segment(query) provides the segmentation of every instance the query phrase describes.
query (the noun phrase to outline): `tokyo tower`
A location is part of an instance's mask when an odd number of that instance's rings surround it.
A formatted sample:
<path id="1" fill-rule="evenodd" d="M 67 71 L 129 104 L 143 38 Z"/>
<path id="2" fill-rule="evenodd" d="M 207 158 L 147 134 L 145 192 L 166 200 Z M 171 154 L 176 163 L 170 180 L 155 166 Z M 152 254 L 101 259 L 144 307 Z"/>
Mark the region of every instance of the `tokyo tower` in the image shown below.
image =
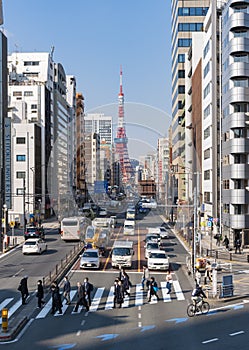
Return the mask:
<path id="1" fill-rule="evenodd" d="M 128 139 L 126 135 L 124 119 L 124 97 L 122 83 L 122 66 L 120 69 L 120 89 L 118 97 L 119 102 L 118 109 L 118 121 L 117 136 L 114 140 L 116 153 L 119 157 L 120 166 L 122 177 L 122 181 L 124 184 L 128 182 L 129 181 L 131 177 L 133 172 L 130 160 L 129 158 L 127 145 L 128 143 Z"/>

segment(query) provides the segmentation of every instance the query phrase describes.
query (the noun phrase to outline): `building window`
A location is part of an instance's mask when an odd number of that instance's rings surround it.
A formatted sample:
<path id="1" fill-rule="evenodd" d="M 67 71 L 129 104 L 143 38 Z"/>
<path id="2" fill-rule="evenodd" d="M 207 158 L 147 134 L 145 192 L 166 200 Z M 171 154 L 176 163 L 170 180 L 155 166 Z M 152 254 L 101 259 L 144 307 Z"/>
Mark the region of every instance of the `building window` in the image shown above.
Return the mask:
<path id="1" fill-rule="evenodd" d="M 234 157 L 234 164 L 245 164 L 246 162 L 246 158 L 245 154 L 235 154 Z"/>
<path id="2" fill-rule="evenodd" d="M 210 135 L 210 126 L 208 126 L 204 131 L 204 139 L 207 139 Z"/>
<path id="3" fill-rule="evenodd" d="M 237 28 L 239 29 L 235 29 L 233 33 L 234 33 L 234 38 L 241 37 L 246 37 L 247 39 L 248 35 L 248 32 L 246 28 Z"/>
<path id="4" fill-rule="evenodd" d="M 204 100 L 210 92 L 210 83 L 208 83 L 204 89 Z"/>
<path id="5" fill-rule="evenodd" d="M 185 92 L 185 85 L 180 85 L 179 84 L 178 89 L 179 94 L 184 94 Z"/>
<path id="6" fill-rule="evenodd" d="M 24 91 L 24 96 L 33 96 L 33 91 Z"/>
<path id="7" fill-rule="evenodd" d="M 22 178 L 23 180 L 26 176 L 25 175 L 26 173 L 21 171 L 17 171 L 19 172 L 16 172 L 16 178 L 21 179 Z"/>
<path id="8" fill-rule="evenodd" d="M 204 170 L 204 180 L 209 180 L 210 178 L 210 170 L 206 170 L 205 172 Z"/>
<path id="9" fill-rule="evenodd" d="M 208 41 L 204 49 L 204 58 L 205 58 L 210 49 L 210 41 Z"/>
<path id="10" fill-rule="evenodd" d="M 223 166 L 229 165 L 229 155 L 224 155 L 223 158 Z"/>
<path id="11" fill-rule="evenodd" d="M 185 70 L 178 70 L 178 78 L 185 78 Z"/>
<path id="12" fill-rule="evenodd" d="M 39 61 L 24 61 L 24 66 L 39 66 Z"/>
<path id="13" fill-rule="evenodd" d="M 13 94 L 13 96 L 18 97 L 16 96 L 21 97 L 22 95 L 22 91 L 14 91 Z"/>
<path id="14" fill-rule="evenodd" d="M 237 129 L 233 129 L 234 137 L 235 138 L 244 138 L 246 137 L 245 133 L 245 129 L 243 128 L 235 128 Z"/>
<path id="15" fill-rule="evenodd" d="M 211 197 L 210 192 L 204 192 L 204 202 L 206 203 L 210 203 L 210 199 Z"/>
<path id="16" fill-rule="evenodd" d="M 190 47 L 192 44 L 192 39 L 190 38 L 181 38 L 183 39 L 178 39 L 178 47 Z"/>
<path id="17" fill-rule="evenodd" d="M 249 79 L 244 77 L 240 77 L 242 78 L 235 78 L 232 80 L 234 85 L 234 87 L 249 87 Z"/>
<path id="18" fill-rule="evenodd" d="M 204 79 L 208 73 L 210 69 L 210 62 L 208 62 L 205 67 L 204 70 Z"/>
<path id="19" fill-rule="evenodd" d="M 230 205 L 228 204 L 223 204 L 223 211 L 225 214 L 229 214 L 230 210 Z"/>
<path id="20" fill-rule="evenodd" d="M 23 75 L 27 77 L 36 78 L 34 77 L 39 77 L 39 73 L 33 72 L 29 72 L 31 73 L 24 72 Z"/>
<path id="21" fill-rule="evenodd" d="M 23 195 L 24 193 L 24 189 L 22 188 L 17 188 L 16 191 L 16 195 Z"/>
<path id="22" fill-rule="evenodd" d="M 37 109 L 37 104 L 31 104 L 31 109 Z"/>
<path id="23" fill-rule="evenodd" d="M 204 110 L 204 119 L 207 118 L 210 114 L 210 109 L 211 111 L 210 105 L 210 103 Z"/>
<path id="24" fill-rule="evenodd" d="M 209 148 L 205 150 L 204 153 L 204 160 L 207 159 L 211 158 L 210 157 L 210 148 Z"/>
<path id="25" fill-rule="evenodd" d="M 16 144 L 25 144 L 26 140 L 25 137 L 16 137 Z"/>
<path id="26" fill-rule="evenodd" d="M 229 179 L 225 180 L 223 180 L 223 189 L 229 189 Z"/>
<path id="27" fill-rule="evenodd" d="M 20 161 L 26 161 L 26 155 L 16 155 L 16 161 L 20 162 L 18 161 L 22 162 Z"/>
<path id="28" fill-rule="evenodd" d="M 234 189 L 244 189 L 244 180 L 238 179 L 236 179 L 232 182 L 234 182 Z"/>
<path id="29" fill-rule="evenodd" d="M 184 63 L 185 61 L 185 54 L 178 54 L 178 63 Z"/>
<path id="30" fill-rule="evenodd" d="M 241 112 L 248 112 L 248 103 L 240 102 L 242 103 L 235 103 L 233 104 L 234 112 L 234 113 Z"/>
<path id="31" fill-rule="evenodd" d="M 234 62 L 238 62 L 249 63 L 249 57 L 248 53 L 237 53 L 233 55 L 234 61 Z"/>
<path id="32" fill-rule="evenodd" d="M 234 206 L 233 204 L 234 210 L 234 214 L 237 215 L 241 215 L 242 213 L 242 205 L 240 204 L 235 204 Z"/>

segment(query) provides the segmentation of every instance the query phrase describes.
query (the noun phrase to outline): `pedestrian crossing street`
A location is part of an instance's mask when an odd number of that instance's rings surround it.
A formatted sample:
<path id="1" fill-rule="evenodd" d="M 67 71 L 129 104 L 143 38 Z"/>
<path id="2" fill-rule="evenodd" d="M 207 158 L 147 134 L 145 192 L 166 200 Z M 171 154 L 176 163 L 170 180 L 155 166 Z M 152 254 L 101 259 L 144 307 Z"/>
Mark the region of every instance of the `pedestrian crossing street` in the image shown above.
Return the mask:
<path id="1" fill-rule="evenodd" d="M 114 290 L 114 285 L 109 290 L 104 287 L 96 288 L 92 294 L 92 301 L 89 312 L 95 312 L 98 310 L 109 310 L 113 308 Z M 173 280 L 172 289 L 171 293 L 167 294 L 166 282 L 158 283 L 159 287 L 158 295 L 161 301 L 157 301 L 156 297 L 152 297 L 150 304 L 154 304 L 163 302 L 168 303 L 174 300 L 180 301 L 184 301 L 185 297 L 178 280 Z M 125 296 L 122 308 L 126 308 L 130 306 L 141 306 L 147 302 L 147 291 L 142 290 L 142 284 L 136 284 L 131 290 L 130 296 Z M 55 313 L 53 317 L 60 317 L 66 314 L 78 315 L 83 310 L 83 306 L 80 306 L 77 312 L 73 311 L 77 298 L 77 288 L 70 291 L 70 297 L 72 302 L 71 305 L 66 305 L 66 300 L 63 299 L 62 314 Z M 8 308 L 9 319 L 22 305 L 21 299 L 13 304 L 14 298 L 7 298 L 0 303 L 0 311 L 4 308 Z M 50 298 L 34 318 L 37 319 L 43 319 L 51 313 L 52 305 L 52 298 Z M 1 324 L 1 318 L 0 320 L 0 326 Z"/>

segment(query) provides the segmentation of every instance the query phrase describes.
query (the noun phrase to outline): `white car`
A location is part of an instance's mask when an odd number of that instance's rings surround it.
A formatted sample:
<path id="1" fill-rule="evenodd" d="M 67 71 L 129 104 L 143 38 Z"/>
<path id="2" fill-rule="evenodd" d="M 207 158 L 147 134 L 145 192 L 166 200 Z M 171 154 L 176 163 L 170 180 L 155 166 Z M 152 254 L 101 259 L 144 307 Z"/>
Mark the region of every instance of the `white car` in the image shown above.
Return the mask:
<path id="1" fill-rule="evenodd" d="M 83 268 L 88 268 L 99 269 L 100 265 L 99 249 L 86 249 L 82 255 L 81 257 L 80 264 L 80 268 L 85 269 Z"/>
<path id="2" fill-rule="evenodd" d="M 149 270 L 165 270 L 169 269 L 169 259 L 165 252 L 162 250 L 158 250 L 158 249 L 156 250 L 151 250 L 147 261 L 147 265 Z"/>
<path id="3" fill-rule="evenodd" d="M 145 243 L 149 242 L 149 241 L 158 243 L 160 246 L 160 235 L 156 233 L 155 234 L 153 233 L 148 233 L 145 238 Z"/>
<path id="4" fill-rule="evenodd" d="M 160 229 L 160 232 L 159 232 L 161 239 L 165 239 L 166 238 L 168 239 L 170 237 L 170 233 L 168 229 L 167 229 L 163 226 L 162 226 L 158 229 Z"/>
<path id="5" fill-rule="evenodd" d="M 152 250 L 156 250 L 154 249 L 158 250 L 159 248 L 159 244 L 156 242 L 154 242 L 148 241 L 145 246 L 145 256 L 146 260 L 148 258 L 151 251 Z"/>
<path id="6" fill-rule="evenodd" d="M 45 241 L 40 238 L 30 238 L 25 241 L 22 247 L 22 253 L 25 254 L 41 254 L 42 252 L 47 250 L 47 245 Z"/>

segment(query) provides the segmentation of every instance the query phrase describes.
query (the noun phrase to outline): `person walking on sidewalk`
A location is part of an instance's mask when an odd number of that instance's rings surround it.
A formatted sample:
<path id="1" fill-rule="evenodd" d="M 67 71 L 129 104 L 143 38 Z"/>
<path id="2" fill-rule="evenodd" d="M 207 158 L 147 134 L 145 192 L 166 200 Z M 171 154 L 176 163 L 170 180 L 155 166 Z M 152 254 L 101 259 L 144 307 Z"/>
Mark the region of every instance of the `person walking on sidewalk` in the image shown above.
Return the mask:
<path id="1" fill-rule="evenodd" d="M 40 308 L 43 306 L 41 305 L 46 303 L 43 301 L 44 293 L 44 289 L 42 284 L 42 280 L 38 280 L 37 285 L 37 291 L 36 296 L 38 299 L 37 298 L 38 304 L 38 306 L 36 307 Z"/>
<path id="2" fill-rule="evenodd" d="M 64 279 L 63 294 L 63 295 L 66 300 L 66 304 L 69 305 L 70 305 L 71 302 L 70 297 L 71 286 L 67 276 L 65 276 Z"/>
<path id="3" fill-rule="evenodd" d="M 223 243 L 225 246 L 225 247 L 229 252 L 229 240 L 227 236 L 225 234 L 225 237 L 223 241 Z"/>
<path id="4" fill-rule="evenodd" d="M 207 261 L 205 270 L 204 281 L 205 286 L 207 284 L 207 280 L 208 278 L 211 283 L 212 279 L 212 269 L 210 261 Z"/>
<path id="5" fill-rule="evenodd" d="M 151 298 L 152 296 L 156 296 L 157 300 L 159 301 L 160 299 L 158 295 L 157 294 L 157 293 L 159 289 L 154 277 L 151 277 L 150 280 L 150 282 L 148 294 L 148 302 L 151 302 Z"/>
<path id="6" fill-rule="evenodd" d="M 195 278 L 196 286 L 199 286 L 201 283 L 201 274 L 198 268 L 196 269 Z"/>
<path id="7" fill-rule="evenodd" d="M 22 301 L 22 305 L 25 305 L 26 304 L 26 300 L 29 294 L 28 290 L 27 281 L 28 277 L 27 275 L 23 277 L 20 282 L 18 289 L 21 293 Z"/>
<path id="8" fill-rule="evenodd" d="M 238 250 L 240 255 L 241 253 L 241 242 L 240 238 L 237 238 L 235 241 L 235 254 L 237 254 Z"/>

